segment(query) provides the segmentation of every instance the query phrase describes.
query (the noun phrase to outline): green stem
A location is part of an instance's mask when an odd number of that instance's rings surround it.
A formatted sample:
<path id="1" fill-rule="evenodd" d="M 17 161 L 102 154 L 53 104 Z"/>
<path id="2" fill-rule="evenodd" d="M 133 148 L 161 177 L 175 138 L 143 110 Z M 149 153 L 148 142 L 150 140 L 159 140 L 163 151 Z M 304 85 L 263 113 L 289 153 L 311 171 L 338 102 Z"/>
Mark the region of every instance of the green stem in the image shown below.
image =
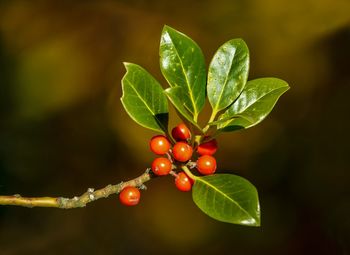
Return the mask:
<path id="1" fill-rule="evenodd" d="M 182 169 L 190 178 L 194 180 L 198 179 L 198 177 L 192 174 L 192 173 L 188 168 L 186 165 L 184 165 L 181 167 Z"/>
<path id="2" fill-rule="evenodd" d="M 204 129 L 203 128 L 204 133 L 207 132 L 210 127 L 209 123 L 213 122 L 215 119 L 218 112 L 215 110 L 213 110 L 209 120 L 208 123 Z"/>
<path id="3" fill-rule="evenodd" d="M 197 135 L 199 136 L 195 136 L 194 141 L 195 147 L 199 145 L 201 142 L 203 138 L 203 136 Z"/>
<path id="4" fill-rule="evenodd" d="M 198 119 L 198 114 L 194 114 L 194 122 L 197 123 Z"/>
<path id="5" fill-rule="evenodd" d="M 209 120 L 208 123 L 210 123 L 214 121 L 217 114 L 217 113 L 218 112 L 213 110 Z"/>

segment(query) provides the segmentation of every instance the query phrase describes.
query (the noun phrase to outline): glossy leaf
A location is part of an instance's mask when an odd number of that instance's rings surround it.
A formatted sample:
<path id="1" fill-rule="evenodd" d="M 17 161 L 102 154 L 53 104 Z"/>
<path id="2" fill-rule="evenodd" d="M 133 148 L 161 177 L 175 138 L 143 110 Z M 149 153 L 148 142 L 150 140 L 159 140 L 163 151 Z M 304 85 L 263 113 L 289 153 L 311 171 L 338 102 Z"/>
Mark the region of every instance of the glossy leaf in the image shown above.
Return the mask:
<path id="1" fill-rule="evenodd" d="M 283 80 L 275 78 L 261 78 L 249 81 L 248 81 L 243 91 L 235 102 L 219 117 L 219 121 L 217 123 L 218 129 L 225 131 L 232 131 L 234 130 L 252 127 L 260 122 L 270 113 L 280 96 L 289 89 L 288 84 Z"/>
<path id="2" fill-rule="evenodd" d="M 154 77 L 149 74 L 146 70 L 136 64 L 128 63 L 124 63 L 127 71 L 122 80 L 122 85 L 123 95 L 121 99 L 123 105 L 126 111 L 133 120 L 142 126 L 151 129 L 155 131 L 162 132 L 167 130 L 168 116 L 168 106 L 166 97 L 161 86 Z"/>
<path id="3" fill-rule="evenodd" d="M 180 87 L 171 87 L 167 89 L 166 88 L 165 93 L 170 101 L 175 107 L 180 116 L 185 122 L 189 122 L 192 126 L 196 128 L 197 133 L 201 133 L 201 129 L 198 124 L 194 121 L 190 112 L 187 108 L 183 100 L 184 96 L 183 93 L 184 93 L 182 88 Z"/>
<path id="4" fill-rule="evenodd" d="M 215 54 L 209 66 L 207 90 L 209 101 L 215 113 L 228 107 L 239 95 L 242 91 L 246 83 L 249 70 L 249 51 L 245 42 L 241 39 L 234 39 L 227 42 L 220 47 Z"/>
<path id="5" fill-rule="evenodd" d="M 211 175 L 200 177 L 196 180 L 192 190 L 192 196 L 195 203 L 202 211 L 211 217 L 219 221 L 250 226 L 260 226 L 260 209 L 257 191 L 255 187 L 250 182 L 243 178 L 235 175 L 227 174 L 214 174 L 216 175 Z"/>
<path id="6" fill-rule="evenodd" d="M 183 96 L 181 100 L 190 114 L 191 118 L 194 122 L 197 122 L 199 112 L 203 109 L 205 101 L 205 91 L 206 79 L 205 62 L 203 54 L 198 45 L 191 39 L 187 36 L 165 25 L 162 32 L 160 46 L 160 63 L 161 71 L 171 87 L 181 87 L 183 91 Z"/>

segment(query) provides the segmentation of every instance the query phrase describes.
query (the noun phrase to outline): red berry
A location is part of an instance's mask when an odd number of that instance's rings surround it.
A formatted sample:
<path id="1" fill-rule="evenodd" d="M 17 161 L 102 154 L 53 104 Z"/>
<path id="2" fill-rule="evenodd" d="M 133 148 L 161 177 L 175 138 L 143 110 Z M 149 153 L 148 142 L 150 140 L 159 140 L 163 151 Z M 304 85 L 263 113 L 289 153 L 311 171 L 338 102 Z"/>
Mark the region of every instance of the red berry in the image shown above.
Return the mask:
<path id="1" fill-rule="evenodd" d="M 153 152 L 158 155 L 162 155 L 166 154 L 169 150 L 171 146 L 169 141 L 165 136 L 161 135 L 159 135 L 152 137 L 152 139 L 150 141 L 150 148 L 152 151 Z"/>
<path id="2" fill-rule="evenodd" d="M 157 158 L 152 162 L 152 166 L 151 167 L 154 174 L 160 176 L 169 174 L 172 168 L 172 164 L 169 159 L 165 158 Z"/>
<path id="3" fill-rule="evenodd" d="M 183 123 L 181 123 L 172 129 L 172 135 L 175 140 L 178 141 L 186 140 L 191 138 L 191 133 L 187 126 Z"/>
<path id="4" fill-rule="evenodd" d="M 208 175 L 213 174 L 216 170 L 217 165 L 216 164 L 216 159 L 213 157 L 209 155 L 206 155 L 199 157 L 197 161 L 197 168 L 200 173 L 204 175 Z"/>
<path id="5" fill-rule="evenodd" d="M 136 205 L 139 203 L 140 197 L 140 193 L 139 189 L 129 186 L 127 187 L 126 187 L 121 191 L 119 195 L 119 199 L 121 203 L 127 206 L 131 206 Z"/>
<path id="6" fill-rule="evenodd" d="M 181 191 L 185 191 L 184 192 L 192 190 L 191 189 L 193 184 L 193 180 L 188 177 L 184 172 L 180 172 L 175 179 L 175 184 L 177 188 Z"/>
<path id="7" fill-rule="evenodd" d="M 217 149 L 217 143 L 216 139 L 212 139 L 212 140 L 203 143 L 198 146 L 197 150 L 198 154 L 203 155 L 212 155 L 216 153 Z"/>
<path id="8" fill-rule="evenodd" d="M 174 157 L 177 161 L 184 162 L 188 161 L 192 157 L 193 151 L 192 147 L 188 144 L 184 142 L 177 142 L 174 146 L 172 151 Z"/>

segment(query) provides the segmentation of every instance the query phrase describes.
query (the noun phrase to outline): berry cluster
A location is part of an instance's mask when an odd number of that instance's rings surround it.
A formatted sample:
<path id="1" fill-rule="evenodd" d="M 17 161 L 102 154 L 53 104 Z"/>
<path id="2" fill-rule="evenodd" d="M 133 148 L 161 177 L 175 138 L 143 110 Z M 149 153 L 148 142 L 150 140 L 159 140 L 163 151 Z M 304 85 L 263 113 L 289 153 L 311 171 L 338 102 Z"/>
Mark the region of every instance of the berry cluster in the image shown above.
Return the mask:
<path id="1" fill-rule="evenodd" d="M 186 165 L 190 168 L 196 168 L 201 175 L 209 175 L 215 173 L 216 169 L 216 159 L 212 156 L 217 150 L 217 141 L 208 137 L 204 137 L 204 142 L 198 145 L 193 143 L 192 136 L 189 128 L 183 123 L 181 123 L 173 128 L 171 133 L 173 139 L 176 141 L 173 145 L 166 136 L 162 135 L 153 136 L 150 142 L 150 150 L 157 155 L 162 156 L 154 159 L 151 165 L 151 169 L 154 174 L 158 176 L 164 176 L 170 174 L 175 177 L 175 186 L 181 191 L 190 191 L 194 182 L 184 171 L 180 170 L 182 165 Z M 120 192 L 119 197 L 122 204 L 130 206 L 138 204 L 140 197 L 140 192 L 138 188 L 134 187 L 126 187 Z M 199 155 L 196 162 L 191 161 L 194 151 Z"/>

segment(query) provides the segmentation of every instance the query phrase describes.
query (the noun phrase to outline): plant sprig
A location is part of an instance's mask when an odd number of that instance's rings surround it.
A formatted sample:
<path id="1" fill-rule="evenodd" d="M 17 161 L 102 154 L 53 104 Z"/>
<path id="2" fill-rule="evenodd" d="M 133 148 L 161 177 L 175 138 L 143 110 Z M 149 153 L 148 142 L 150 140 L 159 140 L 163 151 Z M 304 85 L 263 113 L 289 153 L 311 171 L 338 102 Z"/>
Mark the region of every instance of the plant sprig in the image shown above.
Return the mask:
<path id="1" fill-rule="evenodd" d="M 214 174 L 216 170 L 216 160 L 212 155 L 216 152 L 217 144 L 215 137 L 223 133 L 250 128 L 261 122 L 272 110 L 281 95 L 290 88 L 286 82 L 277 78 L 263 78 L 248 80 L 249 64 L 249 50 L 243 39 L 232 39 L 220 46 L 211 61 L 207 73 L 203 54 L 199 46 L 188 36 L 168 26 L 164 26 L 161 37 L 159 50 L 161 71 L 170 86 L 164 90 L 156 79 L 141 66 L 125 62 L 126 73 L 122 80 L 122 104 L 129 116 L 141 126 L 162 134 L 151 138 L 151 149 L 155 154 L 166 156 L 157 158 L 152 162 L 152 168 L 133 180 L 115 185 L 109 185 L 102 189 L 96 190 L 90 189 L 79 197 L 67 198 L 44 197 L 0 196 L 0 205 L 14 205 L 30 207 L 53 207 L 65 209 L 83 207 L 88 203 L 113 194 L 119 194 L 120 201 L 126 205 L 136 205 L 140 198 L 139 189 L 143 188 L 145 183 L 155 176 L 170 175 L 174 177 L 177 188 L 182 191 L 192 191 L 193 201 L 204 213 L 219 221 L 250 226 L 260 226 L 260 208 L 257 190 L 248 180 L 234 174 Z M 175 108 L 178 115 L 184 122 L 174 128 L 170 136 L 168 129 L 169 116 L 168 99 Z M 207 98 L 212 108 L 212 113 L 205 126 L 201 127 L 197 120 Z M 195 155 L 201 155 L 196 161 L 192 161 Z M 200 175 L 192 172 L 196 168 Z"/>
<path id="2" fill-rule="evenodd" d="M 165 133 L 169 139 L 173 139 L 169 135 L 167 130 L 168 110 L 165 102 L 167 97 L 176 110 L 179 116 L 191 130 L 195 134 L 188 142 L 196 148 L 199 144 L 212 139 L 224 132 L 229 132 L 252 127 L 259 123 L 269 114 L 281 95 L 290 88 L 285 81 L 275 78 L 262 78 L 248 81 L 249 63 L 249 52 L 248 47 L 243 39 L 232 39 L 220 46 L 209 65 L 208 76 L 206 72 L 204 56 L 199 46 L 188 36 L 168 26 L 164 26 L 161 37 L 159 50 L 160 60 L 160 68 L 169 85 L 162 95 L 163 88 L 152 76 L 143 69 L 142 73 L 131 70 L 126 64 L 127 72 L 123 79 L 123 93 L 122 102 L 130 117 L 142 126 Z M 260 209 L 257 191 L 251 183 L 239 176 L 228 174 L 216 174 L 208 176 L 195 176 L 186 165 L 177 166 L 194 180 L 192 196 L 197 206 L 208 215 L 220 221 L 251 226 L 260 226 Z M 207 96 L 213 112 L 204 128 L 198 124 L 198 117 L 204 105 Z M 128 86 L 133 86 L 139 97 L 133 96 L 131 100 L 127 101 L 132 95 L 128 91 Z M 143 108 L 148 108 L 141 116 L 132 112 Z M 133 78 L 133 85 L 127 82 L 129 76 Z M 152 127 L 145 125 L 146 122 L 152 123 Z"/>

